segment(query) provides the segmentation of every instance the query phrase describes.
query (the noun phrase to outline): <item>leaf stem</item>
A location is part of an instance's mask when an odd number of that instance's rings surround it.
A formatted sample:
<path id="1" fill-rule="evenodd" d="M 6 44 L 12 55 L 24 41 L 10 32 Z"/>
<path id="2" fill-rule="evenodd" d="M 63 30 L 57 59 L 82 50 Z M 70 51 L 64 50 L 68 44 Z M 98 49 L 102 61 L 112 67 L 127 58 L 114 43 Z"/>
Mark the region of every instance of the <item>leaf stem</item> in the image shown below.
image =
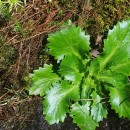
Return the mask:
<path id="1" fill-rule="evenodd" d="M 115 47 L 113 51 L 108 55 L 109 56 L 105 58 L 107 59 L 103 60 L 103 62 L 101 64 L 100 71 L 104 69 L 105 68 L 107 63 L 108 63 L 115 53 L 117 51 L 118 47 L 119 46 Z"/>
<path id="2" fill-rule="evenodd" d="M 95 100 L 99 100 L 97 99 L 85 99 L 81 98 L 83 99 L 77 99 L 80 101 L 85 100 L 90 101 Z M 102 101 L 104 99 L 108 99 L 110 97 L 106 97 L 104 98 L 100 98 Z"/>

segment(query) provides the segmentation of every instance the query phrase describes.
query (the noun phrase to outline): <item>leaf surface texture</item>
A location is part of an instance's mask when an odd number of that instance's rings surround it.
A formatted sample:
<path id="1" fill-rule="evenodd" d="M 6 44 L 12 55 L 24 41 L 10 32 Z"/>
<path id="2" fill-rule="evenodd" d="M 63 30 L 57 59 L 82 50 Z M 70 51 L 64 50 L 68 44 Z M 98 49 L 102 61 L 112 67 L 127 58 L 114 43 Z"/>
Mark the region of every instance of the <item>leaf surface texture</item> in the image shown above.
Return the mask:
<path id="1" fill-rule="evenodd" d="M 38 70 L 34 70 L 34 74 L 31 75 L 31 79 L 33 83 L 31 89 L 30 87 L 29 94 L 32 95 L 39 95 L 40 93 L 40 97 L 41 95 L 42 97 L 49 88 L 50 86 L 51 88 L 51 84 L 56 82 L 61 79 L 59 77 L 56 73 L 54 73 L 52 69 L 52 65 L 49 65 L 45 64 L 43 69 L 42 67 L 41 69 L 41 66 Z"/>
<path id="2" fill-rule="evenodd" d="M 47 93 L 46 98 L 45 96 L 44 106 L 45 104 L 44 112 L 46 115 L 46 120 L 51 124 L 58 123 L 59 121 L 63 122 L 66 116 L 66 113 L 70 112 L 68 108 L 70 104 L 70 100 L 76 101 L 79 97 L 79 86 L 77 85 L 68 85 L 70 84 L 66 81 L 64 81 L 60 84 L 53 84 L 52 90 L 51 88 Z"/>

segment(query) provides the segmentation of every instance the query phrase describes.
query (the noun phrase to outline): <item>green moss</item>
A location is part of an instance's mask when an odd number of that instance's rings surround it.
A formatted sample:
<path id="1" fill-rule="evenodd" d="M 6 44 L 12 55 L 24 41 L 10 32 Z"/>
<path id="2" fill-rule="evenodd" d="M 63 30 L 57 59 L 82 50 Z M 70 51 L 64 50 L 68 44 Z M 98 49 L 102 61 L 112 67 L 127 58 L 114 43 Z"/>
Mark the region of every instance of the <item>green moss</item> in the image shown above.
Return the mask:
<path id="1" fill-rule="evenodd" d="M 83 28 L 85 28 L 91 35 L 96 36 L 99 34 L 103 34 L 107 32 L 109 28 L 112 28 L 117 22 L 118 21 L 122 21 L 120 20 L 129 18 L 130 14 L 130 2 L 127 1 L 129 0 L 108 0 L 102 1 L 96 0 L 92 0 L 91 4 L 92 8 L 89 12 L 90 14 L 88 18 L 84 21 L 83 22 Z"/>

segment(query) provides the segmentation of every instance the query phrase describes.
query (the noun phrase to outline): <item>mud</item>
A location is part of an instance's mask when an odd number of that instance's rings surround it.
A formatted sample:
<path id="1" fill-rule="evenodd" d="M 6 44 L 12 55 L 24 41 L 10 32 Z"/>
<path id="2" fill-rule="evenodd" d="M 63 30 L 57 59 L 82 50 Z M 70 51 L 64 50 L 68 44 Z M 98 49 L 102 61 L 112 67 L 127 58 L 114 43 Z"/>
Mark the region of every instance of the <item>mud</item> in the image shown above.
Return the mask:
<path id="1" fill-rule="evenodd" d="M 42 105 L 42 101 L 34 97 L 32 100 L 28 101 L 28 100 L 17 106 L 19 106 L 20 107 L 16 109 L 14 104 L 13 107 L 14 109 L 8 106 L 8 108 L 3 108 L 6 109 L 6 114 L 8 110 L 8 115 L 4 115 L 7 116 L 1 120 L 0 121 L 0 130 L 80 130 L 77 126 L 77 125 L 73 123 L 71 118 L 69 117 L 66 118 L 64 123 L 54 124 L 55 125 L 50 125 L 46 122 L 42 113 L 43 113 L 44 109 Z M 99 125 L 96 130 L 130 130 L 130 120 L 126 119 L 119 119 L 117 115 L 113 112 L 115 111 L 110 110 L 108 116 L 108 118 L 103 120 Z M 23 118 L 22 116 L 23 114 Z"/>

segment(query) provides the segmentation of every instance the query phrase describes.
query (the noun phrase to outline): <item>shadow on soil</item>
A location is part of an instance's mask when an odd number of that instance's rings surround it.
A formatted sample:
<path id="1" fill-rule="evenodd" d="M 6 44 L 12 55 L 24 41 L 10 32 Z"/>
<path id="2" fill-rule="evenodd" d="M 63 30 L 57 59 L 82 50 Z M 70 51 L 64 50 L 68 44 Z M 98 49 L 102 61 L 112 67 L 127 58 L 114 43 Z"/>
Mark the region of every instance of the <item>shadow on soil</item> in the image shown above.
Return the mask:
<path id="1" fill-rule="evenodd" d="M 70 117 L 66 118 L 65 122 L 63 123 L 56 124 L 51 126 L 44 120 L 44 118 L 42 110 L 42 105 L 41 99 L 37 99 L 37 97 L 34 98 L 33 97 L 30 101 L 28 100 L 23 103 L 19 105 L 19 109 L 18 107 L 16 111 L 15 105 L 13 106 L 14 110 L 10 110 L 13 108 L 9 107 L 4 109 L 8 109 L 6 110 L 6 114 L 8 110 L 8 115 L 4 115 L 7 117 L 2 120 L 0 120 L 0 130 L 81 130 L 75 125 L 77 124 L 72 123 L 72 119 Z M 129 130 L 130 128 L 130 120 L 126 119 L 119 119 L 116 114 L 112 111 L 109 113 L 108 118 L 103 120 L 97 128 L 96 130 Z M 23 114 L 23 118 L 22 116 Z"/>

